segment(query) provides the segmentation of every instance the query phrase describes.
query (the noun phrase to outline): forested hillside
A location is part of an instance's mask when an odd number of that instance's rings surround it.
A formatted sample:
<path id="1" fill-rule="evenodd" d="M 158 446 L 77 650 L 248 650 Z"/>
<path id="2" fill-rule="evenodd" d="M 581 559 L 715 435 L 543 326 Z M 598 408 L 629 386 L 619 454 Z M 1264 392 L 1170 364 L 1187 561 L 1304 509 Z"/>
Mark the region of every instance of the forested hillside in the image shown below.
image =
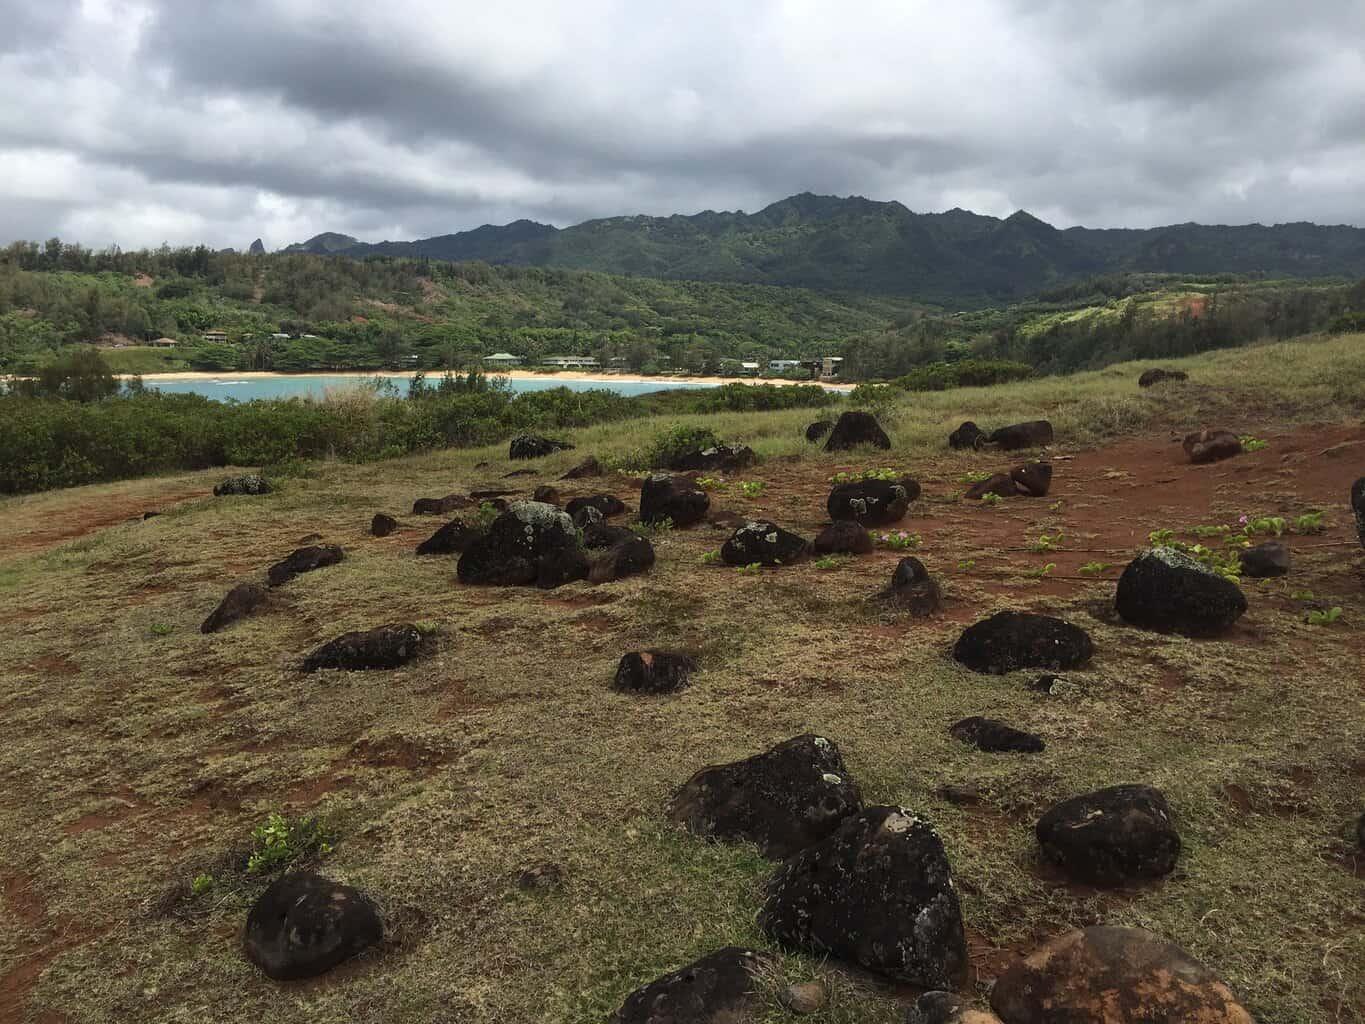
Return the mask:
<path id="1" fill-rule="evenodd" d="M 899 203 L 804 194 L 781 200 L 756 213 L 706 211 L 692 216 L 627 216 L 590 221 L 563 229 L 526 220 L 414 241 L 368 244 L 329 233 L 290 248 L 297 251 L 365 257 L 379 255 L 571 268 L 666 278 L 760 283 L 911 297 L 956 308 L 1018 300 L 1046 288 L 1088 276 L 1122 272 L 1260 275 L 1309 278 L 1365 276 L 1365 229 L 1304 223 L 1232 226 L 1184 224 L 1146 229 L 1057 229 L 1022 210 L 1003 220 L 958 209 L 936 214 L 916 214 Z"/>

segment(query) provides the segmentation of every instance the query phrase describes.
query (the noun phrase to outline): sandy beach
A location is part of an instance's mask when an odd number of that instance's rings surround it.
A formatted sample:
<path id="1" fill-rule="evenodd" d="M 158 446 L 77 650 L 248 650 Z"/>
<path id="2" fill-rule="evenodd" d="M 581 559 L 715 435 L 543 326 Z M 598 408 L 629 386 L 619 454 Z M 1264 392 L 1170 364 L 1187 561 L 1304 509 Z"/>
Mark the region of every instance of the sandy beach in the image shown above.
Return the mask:
<path id="1" fill-rule="evenodd" d="M 554 373 L 543 373 L 527 370 L 508 370 L 488 375 L 522 379 L 578 381 L 610 385 L 616 383 L 648 383 L 731 384 L 771 384 L 781 386 L 813 382 L 745 377 L 651 376 L 625 373 L 618 374 L 583 371 L 562 371 Z M 165 381 L 264 380 L 325 376 L 336 377 L 410 379 L 416 371 L 397 371 L 387 370 L 365 371 L 316 370 L 295 374 L 259 371 L 188 371 L 140 375 L 145 382 Z M 854 384 L 827 382 L 822 387 L 839 390 L 852 390 Z M 445 371 L 425 371 L 428 381 L 438 381 Z M 121 374 L 119 379 L 128 379 L 137 375 Z"/>

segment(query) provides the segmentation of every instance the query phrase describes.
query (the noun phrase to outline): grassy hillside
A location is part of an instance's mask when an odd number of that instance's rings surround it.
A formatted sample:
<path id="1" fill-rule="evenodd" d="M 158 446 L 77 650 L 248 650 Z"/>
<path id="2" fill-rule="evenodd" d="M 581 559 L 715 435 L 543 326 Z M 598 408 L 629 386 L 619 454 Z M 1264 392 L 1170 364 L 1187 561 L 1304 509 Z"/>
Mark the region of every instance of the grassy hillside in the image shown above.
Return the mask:
<path id="1" fill-rule="evenodd" d="M 320 463 L 265 498 L 212 499 L 216 471 L 0 500 L 8 535 L 0 568 L 0 697 L 11 729 L 0 755 L 0 858 L 10 926 L 0 932 L 0 1018 L 87 1024 L 139 1021 L 459 1021 L 463 1024 L 598 1024 L 636 987 L 725 943 L 769 945 L 753 923 L 771 865 L 749 847 L 706 844 L 668 825 L 661 806 L 697 767 L 750 755 L 808 729 L 836 740 L 868 803 L 901 803 L 937 826 L 953 866 L 970 939 L 973 999 L 1018 955 L 1063 929 L 1100 920 L 1160 931 L 1226 978 L 1258 1020 L 1346 1024 L 1365 1022 L 1359 864 L 1350 836 L 1360 805 L 1361 554 L 1344 500 L 1365 443 L 1365 336 L 1262 345 L 1177 361 L 1191 381 L 1139 392 L 1140 364 L 1003 386 L 910 396 L 887 410 L 892 452 L 820 454 L 800 438 L 809 410 L 662 417 L 568 431 L 578 448 L 531 464 L 537 475 L 509 480 L 505 446 L 440 452 L 367 465 Z M 763 462 L 712 490 L 714 508 L 769 517 L 809 538 L 820 527 L 831 474 L 892 465 L 921 479 L 925 493 L 903 525 L 923 538 L 917 553 L 947 588 L 947 610 L 930 621 L 909 621 L 868 598 L 885 584 L 901 551 L 741 574 L 703 561 L 728 535 L 716 525 L 654 534 L 659 561 L 648 574 L 596 587 L 579 582 L 550 592 L 457 585 L 452 560 L 412 555 L 439 521 L 405 515 L 415 497 L 486 488 L 529 490 L 590 453 L 626 466 L 655 432 L 676 422 L 701 424 L 757 448 Z M 1132 631 L 1109 612 L 1117 570 L 1153 530 L 1233 522 L 1243 513 L 1294 515 L 1324 509 L 1326 533 L 1291 537 L 1296 568 L 1286 580 L 1245 585 L 1252 610 L 1225 638 L 1199 642 Z M 314 983 L 270 983 L 240 955 L 241 922 L 267 879 L 242 869 L 253 831 L 272 813 L 320 818 L 333 838 L 319 869 L 372 894 L 386 915 L 384 947 Z M 1184 846 L 1177 872 L 1154 885 L 1106 893 L 1066 884 L 1040 867 L 1031 825 L 1050 802 L 1099 786 L 1141 780 L 1167 793 Z M 1093 634 L 1097 660 L 1051 697 L 1028 690 L 1029 674 L 973 676 L 946 655 L 963 626 L 1007 606 L 1065 616 Z M 989 426 L 1042 416 L 1058 427 L 1053 493 L 987 508 L 960 500 L 964 477 L 1003 465 L 1001 455 L 947 452 L 943 438 L 965 417 Z M 299 657 L 334 634 L 396 620 L 415 621 L 435 639 L 431 654 L 396 672 L 298 674 Z M 280 588 L 269 611 L 210 638 L 197 625 L 233 582 L 251 579 L 312 534 L 346 547 L 345 561 Z M 772 981 L 819 978 L 832 996 L 816 1024 L 897 1024 L 907 993 L 791 952 Z M 645 646 L 692 648 L 704 669 L 681 695 L 640 700 L 607 689 L 619 655 Z M 950 722 L 987 713 L 1046 736 L 1045 754 L 983 755 L 948 737 Z M 1210 468 L 1185 465 L 1172 435 L 1206 424 L 1257 435 L 1269 447 Z M 559 485 L 566 497 L 603 488 L 636 505 L 637 483 L 620 475 Z M 564 868 L 562 889 L 524 891 L 518 874 L 546 861 Z M 1344 610 L 1335 626 L 1305 626 L 1303 591 Z M 364 533 L 374 511 L 397 513 L 403 529 L 382 541 Z M 947 784 L 977 788 L 975 806 L 946 801 Z M 792 1020 L 770 996 L 757 1024 Z M 1063 535 L 1054 551 L 1033 551 L 1041 533 Z"/>

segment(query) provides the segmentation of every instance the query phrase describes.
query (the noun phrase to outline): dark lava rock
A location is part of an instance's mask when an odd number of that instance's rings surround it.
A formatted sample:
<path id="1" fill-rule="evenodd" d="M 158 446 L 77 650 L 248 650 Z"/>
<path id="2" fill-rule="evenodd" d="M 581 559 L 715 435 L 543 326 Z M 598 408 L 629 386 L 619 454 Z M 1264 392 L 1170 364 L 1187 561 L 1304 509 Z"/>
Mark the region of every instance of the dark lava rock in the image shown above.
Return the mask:
<path id="1" fill-rule="evenodd" d="M 565 871 L 561 865 L 551 862 L 545 862 L 521 871 L 517 879 L 518 888 L 524 891 L 535 892 L 547 892 L 563 888 L 565 881 Z"/>
<path id="2" fill-rule="evenodd" d="M 1032 691 L 1051 695 L 1057 686 L 1065 682 L 1063 677 L 1053 674 L 1042 674 L 1028 684 L 1028 689 Z"/>
<path id="3" fill-rule="evenodd" d="M 160 516 L 164 513 L 154 510 L 143 511 L 141 518 L 144 522 Z"/>
<path id="4" fill-rule="evenodd" d="M 1365 476 L 1353 483 L 1350 494 L 1350 501 L 1361 546 L 1365 548 Z"/>
<path id="5" fill-rule="evenodd" d="M 1071 879 L 1104 886 L 1122 885 L 1128 882 L 1162 877 L 1174 869 L 1181 847 L 1180 839 L 1171 823 L 1169 806 L 1161 792 L 1147 785 L 1120 785 L 1077 796 L 1052 806 L 1038 821 L 1035 832 L 1045 859 L 1060 867 Z"/>
<path id="6" fill-rule="evenodd" d="M 899 807 L 871 807 L 845 819 L 831 836 L 789 858 L 768 881 L 759 923 L 768 935 L 785 947 L 845 960 L 890 978 L 924 988 L 954 988 L 966 979 L 967 953 L 960 906 L 942 842 L 931 825 Z"/>
<path id="7" fill-rule="evenodd" d="M 1188 374 L 1183 371 L 1173 371 L 1160 368 L 1154 368 L 1143 372 L 1138 381 L 1139 387 L 1148 388 L 1156 384 L 1168 381 L 1184 381 L 1188 379 Z"/>
<path id="8" fill-rule="evenodd" d="M 531 476 L 537 475 L 537 470 L 529 468 L 522 468 L 503 474 L 503 479 Z"/>
<path id="9" fill-rule="evenodd" d="M 605 522 L 605 518 L 597 508 L 590 505 L 578 509 L 571 517 L 576 528 L 580 530 Z"/>
<path id="10" fill-rule="evenodd" d="M 509 447 L 509 459 L 515 460 L 530 459 L 544 457 L 561 450 L 572 450 L 575 446 L 567 442 L 529 434 L 524 434 L 514 437 L 511 441 Z"/>
<path id="11" fill-rule="evenodd" d="M 922 994 L 908 1012 L 905 1024 L 1002 1024 L 995 1014 L 970 1008 L 962 996 L 953 992 L 933 991 Z"/>
<path id="12" fill-rule="evenodd" d="M 534 490 L 532 494 L 532 500 L 538 502 L 553 505 L 558 505 L 560 501 L 560 494 L 557 488 L 551 485 L 539 485 Z"/>
<path id="13" fill-rule="evenodd" d="M 1282 541 L 1270 540 L 1245 550 L 1241 553 L 1240 560 L 1241 574 L 1251 578 L 1272 578 L 1286 575 L 1290 571 L 1291 559 L 1289 546 Z"/>
<path id="14" fill-rule="evenodd" d="M 871 536 L 863 526 L 851 520 L 841 519 L 834 522 L 824 528 L 815 538 L 812 549 L 818 554 L 828 554 L 839 553 L 862 554 L 870 553 L 874 546 Z"/>
<path id="15" fill-rule="evenodd" d="M 1356 837 L 1358 846 L 1365 851 L 1365 813 L 1362 813 L 1361 817 L 1358 819 L 1356 827 Z"/>
<path id="16" fill-rule="evenodd" d="M 881 427 L 874 415 L 868 412 L 855 410 L 842 413 L 830 433 L 825 445 L 825 451 L 849 450 L 864 445 L 868 445 L 881 449 L 891 449 L 891 443 L 889 437 Z"/>
<path id="17" fill-rule="evenodd" d="M 375 906 L 360 891 L 306 871 L 283 875 L 267 888 L 248 913 L 243 947 L 248 958 L 274 980 L 300 979 L 320 975 L 382 940 L 384 927 Z"/>
<path id="18" fill-rule="evenodd" d="M 654 565 L 656 558 L 655 550 L 648 539 L 626 530 L 627 535 L 608 547 L 604 553 L 590 560 L 588 578 L 591 583 L 597 584 L 609 582 L 645 572 Z"/>
<path id="19" fill-rule="evenodd" d="M 378 513 L 373 517 L 370 528 L 371 535 L 378 537 L 386 537 L 394 533 L 399 527 L 398 521 L 394 518 L 383 513 Z"/>
<path id="20" fill-rule="evenodd" d="M 244 582 L 238 584 L 231 589 L 216 608 L 204 621 L 201 626 L 201 634 L 211 634 L 253 613 L 269 600 L 268 590 L 255 583 Z"/>
<path id="21" fill-rule="evenodd" d="M 976 806 L 982 804 L 985 798 L 981 788 L 977 785 L 968 783 L 964 784 L 955 784 L 949 783 L 941 786 L 937 791 L 937 795 L 947 802 L 956 806 Z"/>
<path id="22" fill-rule="evenodd" d="M 1054 437 L 1053 427 L 1049 421 L 1039 420 L 1007 426 L 996 430 L 989 436 L 989 441 L 1004 450 L 1014 450 L 1048 445 L 1053 443 Z"/>
<path id="23" fill-rule="evenodd" d="M 710 954 L 633 992 L 610 1019 L 608 1024 L 744 1024 L 761 1003 L 760 990 L 753 973 L 771 959 L 771 954 L 749 949 L 726 947 Z"/>
<path id="24" fill-rule="evenodd" d="M 1243 453 L 1243 447 L 1238 436 L 1227 431 L 1208 429 L 1189 434 L 1183 439 L 1182 446 L 1185 453 L 1193 464 L 1206 464 L 1232 457 Z"/>
<path id="25" fill-rule="evenodd" d="M 553 506 L 534 502 L 521 502 L 513 505 L 494 520 L 485 533 L 465 548 L 457 565 L 457 577 L 461 583 L 496 585 L 520 585 L 535 584 L 548 587 L 587 577 L 587 559 L 579 549 L 577 533 L 569 516 Z"/>
<path id="26" fill-rule="evenodd" d="M 834 422 L 830 420 L 820 420 L 810 424 L 806 429 L 804 435 L 807 442 L 812 443 L 817 443 L 829 433 L 834 426 Z"/>
<path id="27" fill-rule="evenodd" d="M 302 671 L 309 673 L 322 669 L 358 670 L 398 668 L 419 654 L 424 640 L 421 633 L 413 624 L 395 623 L 378 627 L 372 630 L 347 633 L 323 645 L 308 655 L 303 664 Z"/>
<path id="28" fill-rule="evenodd" d="M 583 547 L 593 550 L 606 550 L 638 536 L 635 532 L 625 527 L 611 525 L 601 518 L 597 510 L 590 507 L 580 512 L 580 517 L 584 511 L 597 514 L 599 518 L 583 526 Z"/>
<path id="29" fill-rule="evenodd" d="M 602 476 L 605 472 L 598 459 L 594 456 L 590 456 L 564 474 L 560 479 L 565 480 Z"/>
<path id="30" fill-rule="evenodd" d="M 950 434 L 948 441 L 951 448 L 956 450 L 969 449 L 979 450 L 987 441 L 987 435 L 973 421 L 966 421 Z"/>
<path id="31" fill-rule="evenodd" d="M 989 494 L 993 494 L 1003 498 L 1017 496 L 1020 492 L 1012 476 L 1006 473 L 996 473 L 986 479 L 972 484 L 963 496 L 968 499 L 978 500 Z"/>
<path id="32" fill-rule="evenodd" d="M 881 596 L 916 617 L 925 617 L 939 611 L 942 606 L 942 589 L 918 558 L 910 556 L 900 559 L 893 573 L 890 584 Z"/>
<path id="33" fill-rule="evenodd" d="M 336 545 L 322 545 L 299 548 L 282 560 L 267 569 L 268 586 L 277 587 L 289 582 L 301 574 L 339 563 L 344 557 L 342 548 Z"/>
<path id="34" fill-rule="evenodd" d="M 696 658 L 684 653 L 656 650 L 627 653 L 621 658 L 614 678 L 613 689 L 623 692 L 661 694 L 677 692 L 687 685 L 691 674 L 698 670 Z"/>
<path id="35" fill-rule="evenodd" d="M 737 529 L 721 548 L 721 559 L 725 564 L 733 566 L 745 566 L 757 563 L 767 566 L 789 565 L 801 560 L 808 552 L 809 544 L 804 538 L 785 530 L 766 520 L 750 521 Z"/>
<path id="36" fill-rule="evenodd" d="M 1144 929 L 1097 926 L 1059 936 L 1004 972 L 991 991 L 991 1006 L 1006 1024 L 1237 1024 L 1253 1024 L 1253 1019 L 1224 982 L 1173 944 Z"/>
<path id="37" fill-rule="evenodd" d="M 1001 721 L 978 716 L 972 716 L 959 721 L 950 728 L 950 735 L 985 752 L 1005 752 L 1036 753 L 1045 750 L 1045 744 L 1041 737 L 1012 727 Z"/>
<path id="38" fill-rule="evenodd" d="M 461 554 L 484 535 L 478 527 L 468 525 L 460 520 L 454 520 L 439 528 L 434 534 L 420 544 L 416 550 L 418 556 Z"/>
<path id="39" fill-rule="evenodd" d="M 495 504 L 501 499 L 506 496 L 514 495 L 519 492 L 499 489 L 487 489 L 471 491 L 470 498 L 478 500 L 481 503 L 490 503 Z"/>
<path id="40" fill-rule="evenodd" d="M 610 517 L 622 514 L 627 510 L 624 503 L 614 496 L 606 494 L 598 494 L 588 497 L 581 497 L 570 499 L 564 510 L 572 517 L 576 517 L 580 510 L 587 507 L 595 508 L 605 517 Z"/>
<path id="41" fill-rule="evenodd" d="M 269 482 L 256 473 L 237 477 L 225 479 L 215 486 L 213 492 L 215 496 L 246 495 L 262 495 L 271 493 L 273 489 Z"/>
<path id="42" fill-rule="evenodd" d="M 642 485 L 639 516 L 643 523 L 659 523 L 666 519 L 671 521 L 675 528 L 682 528 L 699 522 L 705 517 L 710 505 L 709 496 L 689 478 L 672 476 L 668 474 L 653 474 L 646 478 Z"/>
<path id="43" fill-rule="evenodd" d="M 714 839 L 755 843 L 765 857 L 781 861 L 829 836 L 845 818 L 862 808 L 860 789 L 849 776 L 836 745 L 823 737 L 805 734 L 786 741 L 761 754 L 736 762 L 699 769 L 680 789 L 669 803 L 668 816 L 693 834 Z"/>
<path id="44" fill-rule="evenodd" d="M 864 525 L 887 525 L 903 518 L 911 502 L 917 499 L 921 492 L 920 484 L 912 479 L 906 478 L 898 481 L 867 479 L 835 485 L 827 500 L 827 512 L 832 520 L 851 520 Z"/>
<path id="45" fill-rule="evenodd" d="M 754 465 L 757 460 L 755 453 L 747 445 L 723 445 L 696 449 L 676 455 L 669 463 L 668 468 L 675 471 L 712 471 L 731 472 Z"/>
<path id="46" fill-rule="evenodd" d="M 1148 550 L 1128 564 L 1118 582 L 1115 605 L 1119 615 L 1130 624 L 1144 628 L 1196 637 L 1217 635 L 1229 629 L 1247 609 L 1247 601 L 1240 588 L 1229 580 L 1211 571 L 1190 556 L 1173 548 L 1158 547 Z"/>
<path id="47" fill-rule="evenodd" d="M 412 510 L 413 515 L 446 515 L 453 511 L 474 505 L 473 497 L 467 497 L 457 494 L 450 494 L 440 498 L 420 498 L 415 501 Z"/>
<path id="48" fill-rule="evenodd" d="M 1052 467 L 1050 463 L 1040 462 L 1033 462 L 1016 467 L 1009 472 L 1009 476 L 1016 486 L 1020 494 L 1031 497 L 1042 497 L 1048 494 L 1052 478 Z"/>
<path id="49" fill-rule="evenodd" d="M 1001 674 L 1023 668 L 1070 669 L 1085 665 L 1093 655 L 1093 643 L 1084 629 L 1057 618 L 1030 613 L 1003 611 L 968 627 L 956 642 L 953 652 L 954 659 L 976 672 Z"/>

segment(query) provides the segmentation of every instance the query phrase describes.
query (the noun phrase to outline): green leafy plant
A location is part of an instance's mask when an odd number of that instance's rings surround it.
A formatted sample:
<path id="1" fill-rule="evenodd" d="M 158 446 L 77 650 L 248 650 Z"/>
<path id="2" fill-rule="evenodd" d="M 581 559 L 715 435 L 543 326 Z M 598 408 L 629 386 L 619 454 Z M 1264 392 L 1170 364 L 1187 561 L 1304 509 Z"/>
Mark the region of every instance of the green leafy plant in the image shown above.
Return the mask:
<path id="1" fill-rule="evenodd" d="M 743 495 L 750 498 L 757 497 L 762 494 L 767 484 L 762 481 L 744 481 L 740 483 L 740 488 Z"/>
<path id="2" fill-rule="evenodd" d="M 278 813 L 271 813 L 266 821 L 254 830 L 252 836 L 255 846 L 248 860 L 247 871 L 253 874 L 265 873 L 284 867 L 302 857 L 311 855 L 324 856 L 332 851 L 331 838 L 315 818 L 291 820 Z"/>
<path id="3" fill-rule="evenodd" d="M 475 521 L 477 526 L 480 530 L 487 531 L 493 522 L 501 514 L 497 508 L 489 502 L 481 502 L 475 516 Z"/>
<path id="4" fill-rule="evenodd" d="M 1328 528 L 1325 519 L 1326 512 L 1321 510 L 1306 513 L 1296 518 L 1293 524 L 1293 532 L 1301 534 L 1320 534 Z"/>
<path id="5" fill-rule="evenodd" d="M 701 557 L 702 564 L 707 565 L 716 564 L 720 559 L 719 553 L 715 551 L 706 551 Z"/>
<path id="6" fill-rule="evenodd" d="M 876 540 L 879 545 L 895 550 L 911 550 L 918 549 L 922 543 L 922 538 L 920 534 L 902 530 L 888 532 L 877 535 Z"/>
<path id="7" fill-rule="evenodd" d="M 969 571 L 974 568 L 976 563 L 975 559 L 963 559 L 958 562 L 957 567 L 960 570 L 965 571 Z"/>
<path id="8" fill-rule="evenodd" d="M 762 564 L 758 562 L 754 562 L 746 565 L 735 567 L 735 571 L 742 574 L 755 575 L 761 572 L 762 568 Z"/>
<path id="9" fill-rule="evenodd" d="M 992 475 L 984 471 L 968 471 L 959 478 L 960 482 L 969 484 L 973 484 L 987 480 Z"/>
<path id="10" fill-rule="evenodd" d="M 1162 547 L 1171 546 L 1176 543 L 1174 530 L 1167 528 L 1162 528 L 1149 532 L 1149 543 L 1155 547 Z"/>
<path id="11" fill-rule="evenodd" d="M 707 491 L 724 489 L 727 485 L 724 480 L 707 476 L 696 479 L 697 485 Z"/>
<path id="12" fill-rule="evenodd" d="M 1044 578 L 1053 572 L 1056 568 L 1056 563 L 1048 563 L 1044 565 L 1028 571 L 1026 575 L 1033 578 Z"/>
<path id="13" fill-rule="evenodd" d="M 1343 611 L 1340 606 L 1334 606 L 1329 609 L 1323 610 L 1310 610 L 1305 613 L 1304 620 L 1306 624 L 1316 626 L 1324 626 L 1334 624 L 1341 618 Z"/>
<path id="14" fill-rule="evenodd" d="M 992 492 L 984 495 L 980 500 L 981 505 L 991 507 L 997 507 L 1004 503 L 1001 496 Z"/>
<path id="15" fill-rule="evenodd" d="M 1062 540 L 1064 536 L 1063 531 L 1059 530 L 1056 534 L 1050 535 L 1043 533 L 1038 539 L 1034 541 L 1028 546 L 1028 550 L 1035 553 L 1045 553 L 1055 550 Z"/>
<path id="16" fill-rule="evenodd" d="M 718 446 L 722 443 L 720 439 L 710 428 L 685 425 L 675 425 L 656 434 L 646 452 L 646 461 L 651 468 L 666 469 L 678 457 L 689 452 Z"/>
<path id="17" fill-rule="evenodd" d="M 832 555 L 827 555 L 813 561 L 814 568 L 824 570 L 830 570 L 838 568 L 844 560 Z"/>
<path id="18" fill-rule="evenodd" d="M 165 623 L 155 623 L 150 628 L 150 633 L 155 636 L 160 637 L 170 636 L 174 631 L 174 627 Z"/>
<path id="19" fill-rule="evenodd" d="M 205 873 L 201 873 L 194 878 L 191 884 L 191 893 L 195 898 L 202 896 L 214 887 L 216 880 L 211 874 Z"/>
<path id="20" fill-rule="evenodd" d="M 836 473 L 829 478 L 829 483 L 836 486 L 838 485 L 866 480 L 879 480 L 889 482 L 895 482 L 900 480 L 904 474 L 896 470 L 887 468 L 862 471 L 848 471 Z"/>
<path id="21" fill-rule="evenodd" d="M 1242 435 L 1239 439 L 1245 452 L 1254 452 L 1263 450 L 1269 447 L 1268 442 L 1257 438 L 1252 435 Z"/>
<path id="22" fill-rule="evenodd" d="M 1098 575 L 1113 567 L 1112 563 L 1108 563 L 1100 561 L 1091 561 L 1080 566 L 1078 571 L 1083 575 Z"/>
<path id="23" fill-rule="evenodd" d="M 629 528 L 641 536 L 652 537 L 670 533 L 675 526 L 671 517 L 665 517 L 659 520 L 651 522 L 638 522 L 630 524 Z"/>

